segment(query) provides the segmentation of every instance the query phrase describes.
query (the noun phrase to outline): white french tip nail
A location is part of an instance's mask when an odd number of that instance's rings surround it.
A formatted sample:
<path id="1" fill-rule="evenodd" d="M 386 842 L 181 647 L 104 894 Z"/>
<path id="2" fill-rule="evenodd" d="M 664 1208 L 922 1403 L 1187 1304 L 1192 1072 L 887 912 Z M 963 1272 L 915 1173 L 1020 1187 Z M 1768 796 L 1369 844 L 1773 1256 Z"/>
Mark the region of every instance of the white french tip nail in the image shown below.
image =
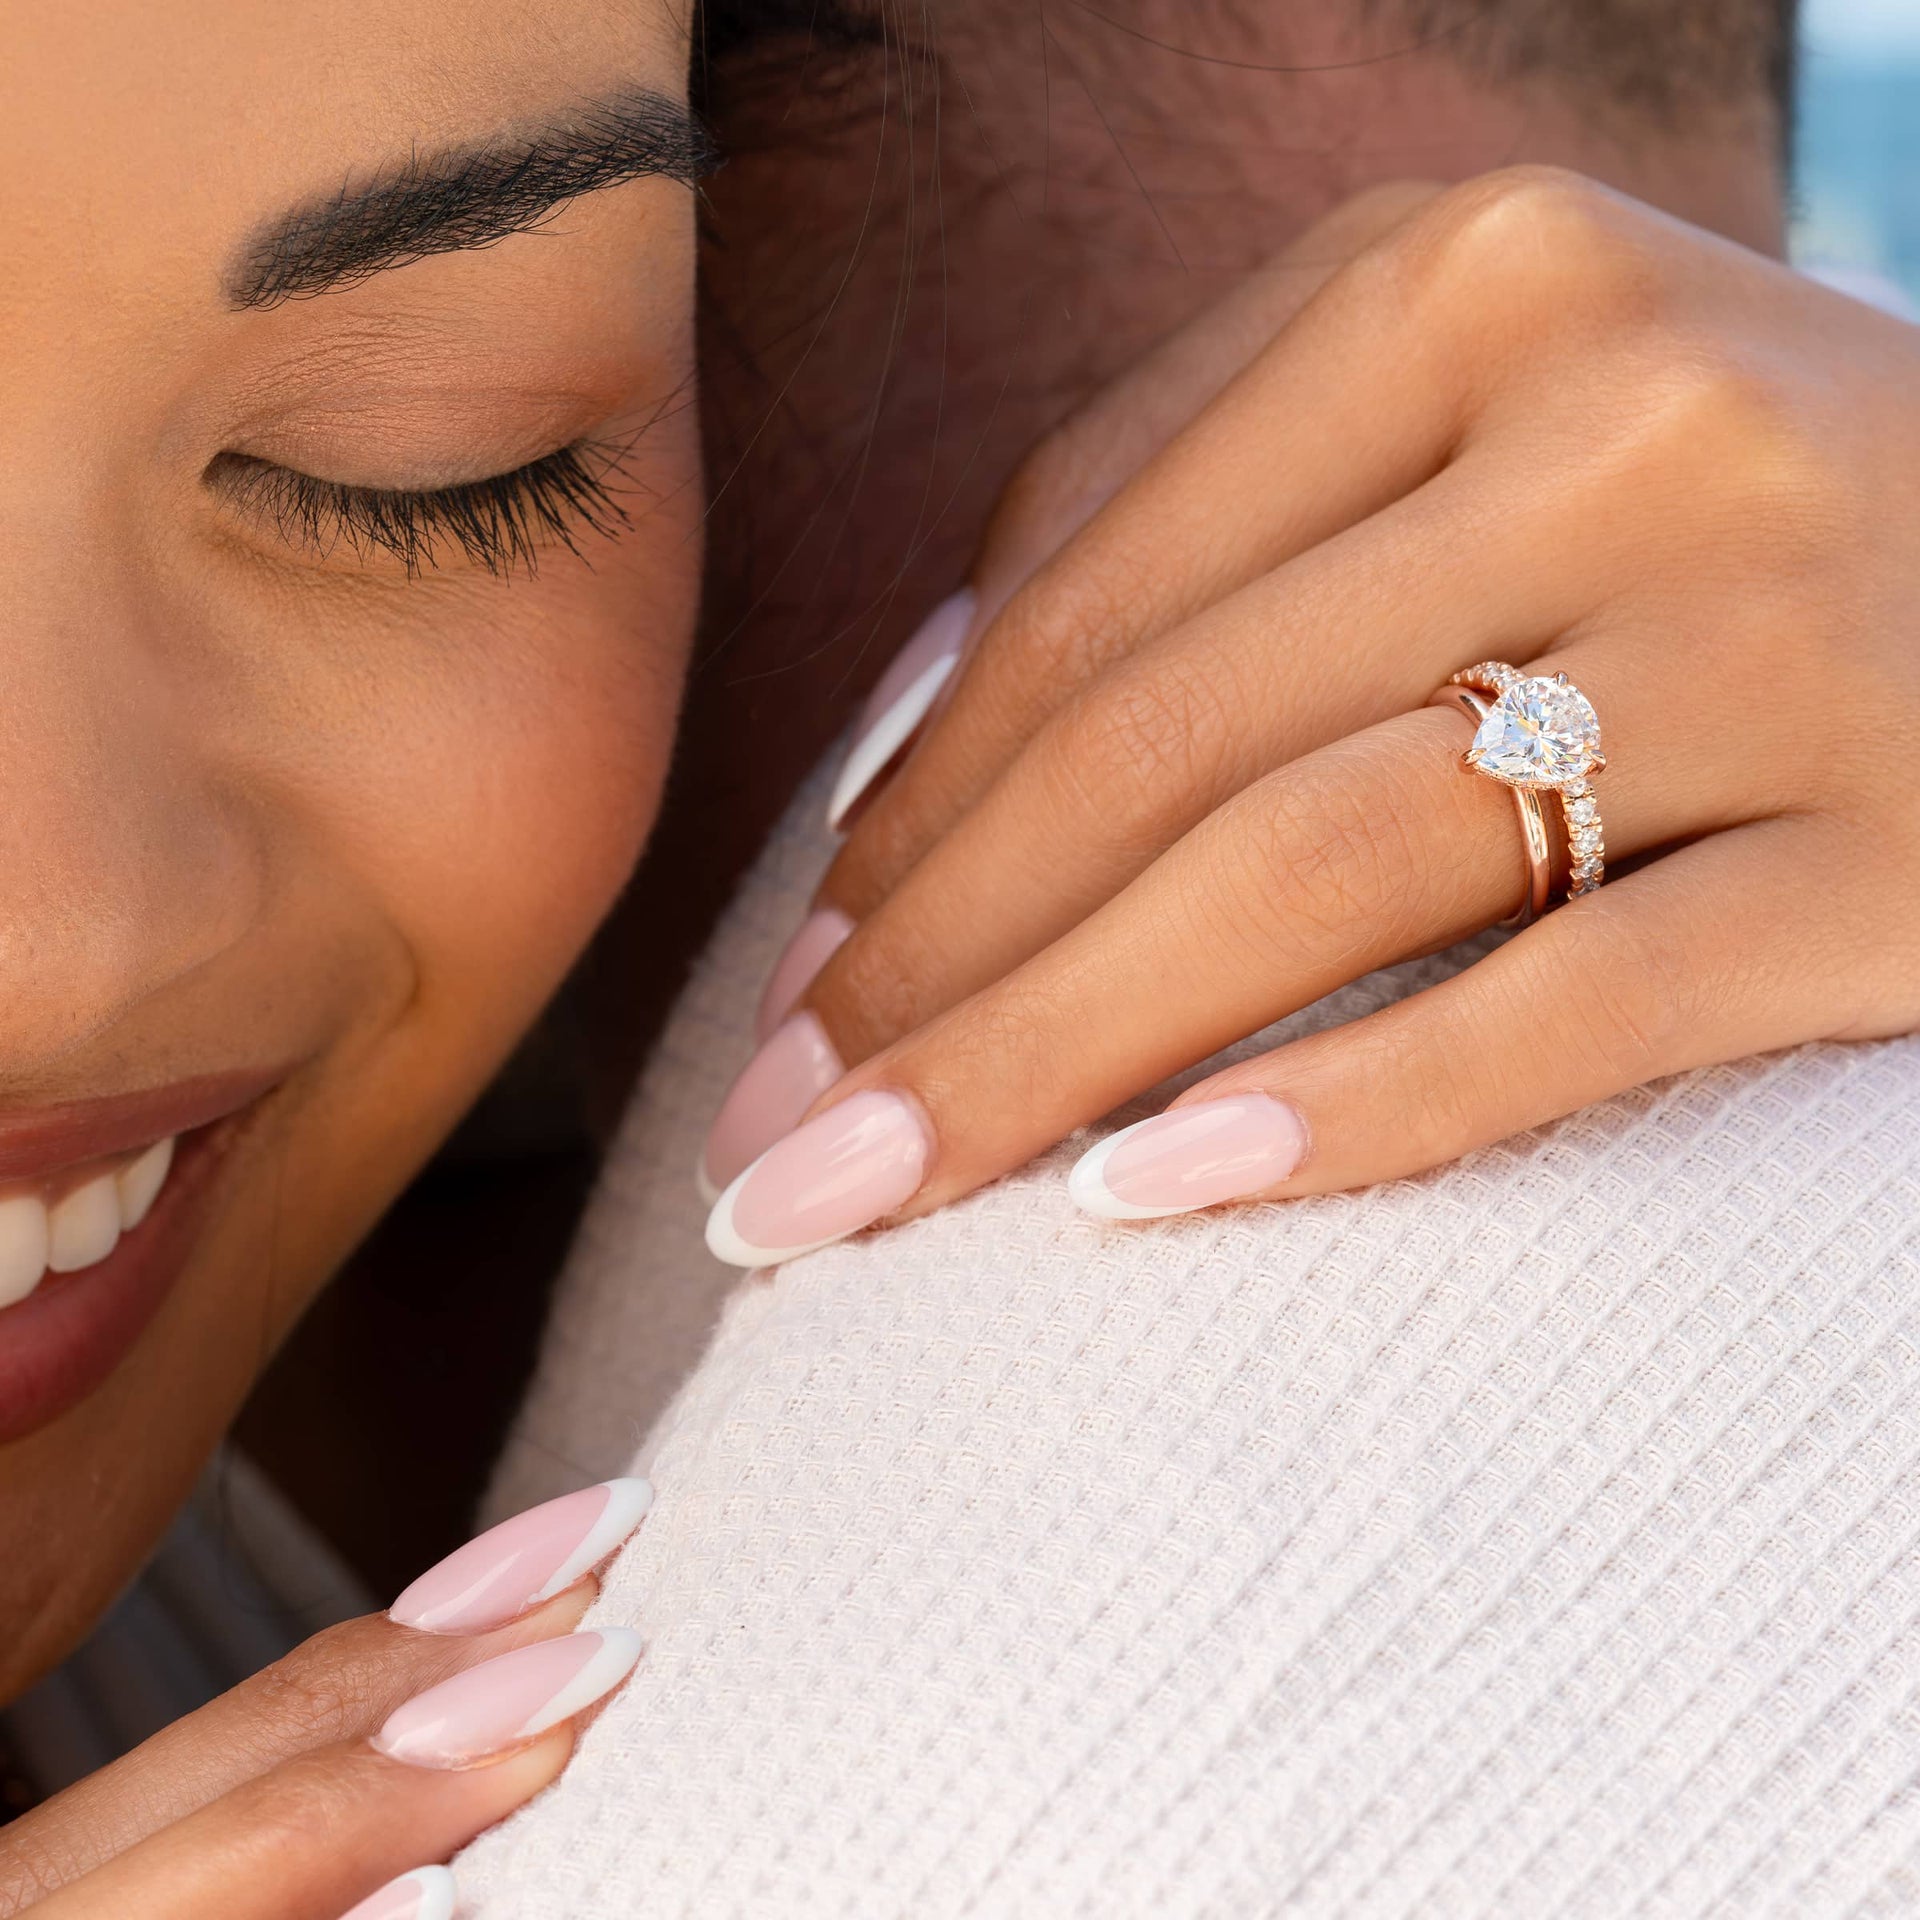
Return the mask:
<path id="1" fill-rule="evenodd" d="M 958 648 L 932 661 L 854 743 L 833 790 L 828 809 L 828 828 L 838 832 L 843 821 L 922 723 L 959 662 Z"/>
<path id="2" fill-rule="evenodd" d="M 592 1628 L 602 1643 L 566 1686 L 546 1702 L 518 1731 L 516 1738 L 531 1739 L 573 1717 L 617 1687 L 636 1667 L 644 1649 L 640 1634 L 630 1629 L 615 1627 Z"/>
<path id="3" fill-rule="evenodd" d="M 713 1181 L 708 1173 L 704 1152 L 696 1164 L 695 1175 L 696 1190 L 703 1205 L 711 1209 L 720 1198 L 722 1190 Z"/>
<path id="4" fill-rule="evenodd" d="M 171 1136 L 152 1145 L 132 1163 L 120 1171 L 115 1178 L 122 1232 L 131 1231 L 144 1221 L 163 1187 L 171 1166 L 175 1143 Z"/>
<path id="5" fill-rule="evenodd" d="M 50 1245 L 48 1214 L 45 1204 L 36 1194 L 21 1194 L 0 1201 L 0 1307 L 12 1306 L 32 1293 L 45 1275 Z"/>
<path id="6" fill-rule="evenodd" d="M 1083 1155 L 1071 1171 L 1068 1181 L 1069 1196 L 1082 1211 L 1099 1218 L 1116 1221 L 1134 1221 L 1164 1218 L 1189 1210 L 1182 1207 L 1141 1207 L 1121 1200 L 1108 1189 L 1105 1177 L 1106 1166 L 1115 1150 L 1148 1121 L 1142 1121 L 1111 1134 Z"/>
<path id="7" fill-rule="evenodd" d="M 640 1477 L 625 1477 L 603 1483 L 610 1497 L 590 1532 L 528 1604 L 539 1604 L 564 1592 L 621 1546 L 636 1530 L 654 1502 L 654 1490 L 650 1482 Z"/>
<path id="8" fill-rule="evenodd" d="M 49 1236 L 48 1269 L 56 1274 L 77 1271 L 98 1263 L 112 1253 L 120 1235 L 120 1206 L 114 1175 L 102 1173 L 75 1189 L 48 1211 Z"/>
<path id="9" fill-rule="evenodd" d="M 340 1920 L 453 1920 L 457 1902 L 457 1887 L 450 1869 L 438 1865 L 419 1868 L 398 1876 L 342 1916 Z"/>
<path id="10" fill-rule="evenodd" d="M 443 1865 L 416 1870 L 412 1876 L 421 1891 L 413 1920 L 453 1920 L 457 1899 L 457 1886 L 452 1872 Z"/>
<path id="11" fill-rule="evenodd" d="M 705 1229 L 706 1244 L 715 1257 L 729 1265 L 749 1269 L 769 1268 L 800 1257 L 848 1237 L 842 1233 L 800 1245 L 774 1248 L 761 1247 L 745 1239 L 734 1226 L 734 1207 L 741 1190 L 765 1157 L 764 1153 L 737 1176 L 714 1202 Z"/>

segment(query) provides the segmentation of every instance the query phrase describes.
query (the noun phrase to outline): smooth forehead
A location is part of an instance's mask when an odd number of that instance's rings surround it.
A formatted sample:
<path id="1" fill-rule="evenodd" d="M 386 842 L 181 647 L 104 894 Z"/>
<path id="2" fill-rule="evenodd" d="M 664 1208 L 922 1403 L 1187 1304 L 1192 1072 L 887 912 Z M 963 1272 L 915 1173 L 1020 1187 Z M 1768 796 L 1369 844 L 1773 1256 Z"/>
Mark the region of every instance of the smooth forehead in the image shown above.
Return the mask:
<path id="1" fill-rule="evenodd" d="M 565 0 L 538 6 L 486 0 L 68 0 L 0 0 L 0 214 L 13 238 L 11 286 L 0 290 L 0 326 L 21 305 L 82 291 L 96 301 L 134 287 L 150 298 L 217 296 L 221 266 L 262 223 L 439 149 L 480 150 L 516 129 L 560 123 L 592 102 L 651 94 L 671 103 L 684 100 L 689 42 L 682 0 Z"/>

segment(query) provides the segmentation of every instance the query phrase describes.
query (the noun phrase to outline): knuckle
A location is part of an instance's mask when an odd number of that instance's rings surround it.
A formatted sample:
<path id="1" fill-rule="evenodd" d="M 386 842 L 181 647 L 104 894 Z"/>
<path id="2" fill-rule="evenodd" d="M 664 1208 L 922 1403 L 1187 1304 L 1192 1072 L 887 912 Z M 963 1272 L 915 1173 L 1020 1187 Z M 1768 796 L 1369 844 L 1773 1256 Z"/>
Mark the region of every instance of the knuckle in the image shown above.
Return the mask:
<path id="1" fill-rule="evenodd" d="M 321 1744 L 361 1733 L 388 1706 L 393 1688 L 396 1638 L 384 1621 L 372 1616 L 324 1630 L 259 1674 L 253 1684 L 265 1721 L 303 1744 Z"/>
<path id="2" fill-rule="evenodd" d="M 978 1113 L 982 1089 L 991 1089 L 994 1110 L 1011 1115 L 1048 1116 L 1073 1108 L 1080 1093 L 1080 1066 L 1060 1041 L 1061 1026 L 1082 998 L 1057 982 L 1048 985 L 1012 978 L 971 999 L 930 1033 L 928 1046 L 910 1063 L 910 1078 L 945 1141 L 963 1142 L 978 1126 L 970 1117 Z"/>
<path id="3" fill-rule="evenodd" d="M 983 698 L 1008 719 L 1041 711 L 1050 694 L 1069 690 L 1094 676 L 1119 649 L 1132 631 L 1132 610 L 1150 598 L 1160 572 L 1154 555 L 1119 537 L 1094 539 L 1089 534 L 1057 556 L 1025 584 L 986 629 L 970 672 Z"/>
<path id="4" fill-rule="evenodd" d="M 1746 362 L 1724 341 L 1678 334 L 1664 342 L 1661 365 L 1648 369 L 1646 419 L 1657 441 L 1677 452 L 1693 451 L 1723 486 L 1737 486 L 1751 477 L 1767 481 L 1776 467 L 1800 465 L 1810 449 L 1790 394 L 1781 383 Z"/>
<path id="5" fill-rule="evenodd" d="M 1128 668 L 1088 698 L 1063 711 L 1036 744 L 1035 769 L 1054 790 L 1051 812 L 1078 824 L 1099 822 L 1102 839 L 1138 843 L 1155 852 L 1164 843 L 1171 821 L 1183 821 L 1211 792 L 1220 743 L 1231 723 L 1225 709 L 1226 692 L 1217 678 L 1176 660 L 1155 660 L 1145 670 Z"/>
<path id="6" fill-rule="evenodd" d="M 1273 883 L 1253 890 L 1267 943 L 1297 946 L 1306 941 L 1322 957 L 1360 956 L 1395 940 L 1401 913 L 1412 911 L 1405 889 L 1391 885 L 1391 877 L 1416 871 L 1408 811 L 1396 786 L 1402 775 L 1391 760 L 1354 741 L 1323 750 L 1311 763 L 1285 769 L 1248 791 L 1241 813 L 1255 869 Z"/>
<path id="7" fill-rule="evenodd" d="M 918 803 L 916 770 L 910 762 L 867 806 L 822 880 L 822 896 L 858 923 L 864 923 L 904 879 L 939 830 L 934 820 L 926 816 Z"/>
<path id="8" fill-rule="evenodd" d="M 1478 1146 L 1499 1131 L 1510 1107 L 1507 1077 L 1491 1052 L 1437 1044 L 1416 1003 L 1402 1002 L 1374 1020 L 1358 1023 L 1372 1029 L 1365 1049 L 1352 1062 L 1355 1086 L 1395 1088 L 1399 1129 L 1403 1136 L 1400 1156 L 1409 1167 L 1439 1166 Z"/>
<path id="9" fill-rule="evenodd" d="M 1280 902 L 1280 889 L 1268 879 L 1274 870 L 1257 827 L 1248 843 L 1233 833 L 1210 833 L 1196 848 L 1196 884 L 1178 901 L 1164 901 L 1160 910 L 1169 919 L 1178 912 L 1182 924 L 1168 929 L 1170 944 L 1204 955 L 1208 971 L 1217 987 L 1229 989 L 1235 997 L 1266 992 L 1308 963 L 1316 929 L 1303 917 L 1289 917 Z"/>
<path id="10" fill-rule="evenodd" d="M 1792 385 L 1715 344 L 1682 345 L 1644 387 L 1650 410 L 1643 424 L 1643 457 L 1671 475 L 1676 494 L 1692 503 L 1692 517 L 1708 522 L 1721 558 L 1733 561 L 1776 605 L 1781 589 L 1796 580 L 1829 582 L 1846 578 L 1855 568 L 1864 530 L 1874 524 L 1862 481 Z"/>
<path id="11" fill-rule="evenodd" d="M 1538 240 L 1557 245 L 1586 235 L 1604 192 L 1584 175 L 1548 164 L 1527 163 L 1497 168 L 1456 185 L 1441 196 L 1433 211 L 1447 223 L 1456 244 L 1484 246 L 1508 254 Z"/>
<path id="12" fill-rule="evenodd" d="M 1670 932 L 1663 938 L 1636 912 L 1604 890 L 1584 902 L 1565 927 L 1573 952 L 1559 952 L 1531 986 L 1531 998 L 1548 1005 L 1558 998 L 1566 1014 L 1563 1042 L 1570 1054 L 1575 1077 L 1595 1086 L 1634 1085 L 1672 1071 L 1702 1023 L 1702 974 L 1683 940 Z M 1576 995 L 1564 994 L 1569 976 L 1582 983 Z"/>
<path id="13" fill-rule="evenodd" d="M 344 1748 L 292 1760 L 256 1784 L 243 1818 L 236 1822 L 229 1844 L 240 1854 L 265 1866 L 291 1859 L 323 1859 L 355 1851 L 373 1796 L 388 1797 L 395 1789 L 394 1768 L 365 1748 Z"/>
<path id="14" fill-rule="evenodd" d="M 1448 190 L 1413 225 L 1410 238 L 1429 270 L 1429 284 L 1452 293 L 1476 290 L 1498 287 L 1504 304 L 1537 292 L 1564 322 L 1569 282 L 1579 284 L 1584 312 L 1644 299 L 1651 280 L 1651 262 L 1624 230 L 1616 200 L 1602 187 L 1575 172 L 1549 166 L 1527 165 L 1496 170 Z"/>
<path id="15" fill-rule="evenodd" d="M 1495 246 L 1518 245 L 1536 256 L 1578 268 L 1604 270 L 1618 267 L 1637 250 L 1626 245 L 1619 198 L 1593 179 L 1569 169 L 1530 164 L 1503 170 L 1493 176 L 1491 191 L 1481 210 L 1478 237 Z"/>
<path id="16" fill-rule="evenodd" d="M 913 912 L 911 900 L 900 896 L 848 941 L 826 966 L 808 1000 L 820 1011 L 840 1054 L 851 1067 L 919 1025 L 925 1013 L 920 982 L 942 977 L 941 956 Z"/>
<path id="17" fill-rule="evenodd" d="M 1023 549 L 1077 518 L 1079 505 L 1093 492 L 1097 478 L 1080 414 L 1072 415 L 1049 430 L 1024 454 L 989 516 L 988 543 L 1005 542 Z"/>
<path id="18" fill-rule="evenodd" d="M 54 1845 L 36 1844 L 24 1838 L 0 1833 L 0 1920 L 4 1920 L 52 1895 L 67 1881 L 79 1875 L 89 1854 L 77 1845 L 71 1854 Z"/>
<path id="19" fill-rule="evenodd" d="M 1706 582 L 1744 611 L 1742 625 L 1779 626 L 1789 610 L 1823 615 L 1860 575 L 1876 523 L 1861 467 L 1818 403 L 1789 373 L 1760 363 L 1723 336 L 1690 321 L 1656 328 L 1614 358 L 1605 381 L 1607 404 L 1571 476 L 1572 498 L 1604 509 L 1628 492 L 1634 504 L 1635 552 L 1662 568 L 1683 563 L 1692 582 Z"/>

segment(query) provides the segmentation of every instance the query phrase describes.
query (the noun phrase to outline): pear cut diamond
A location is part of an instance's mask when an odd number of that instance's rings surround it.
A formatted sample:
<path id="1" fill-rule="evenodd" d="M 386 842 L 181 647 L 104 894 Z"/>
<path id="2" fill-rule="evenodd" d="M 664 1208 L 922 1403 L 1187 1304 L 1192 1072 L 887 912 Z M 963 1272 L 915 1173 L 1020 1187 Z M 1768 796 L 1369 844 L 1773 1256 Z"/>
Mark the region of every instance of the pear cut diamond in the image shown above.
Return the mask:
<path id="1" fill-rule="evenodd" d="M 1600 750 L 1600 728 L 1592 706 L 1577 688 L 1554 677 L 1534 676 L 1516 679 L 1503 690 L 1477 730 L 1472 749 L 1476 770 L 1513 785 L 1532 788 L 1562 788 L 1577 782 L 1588 772 Z"/>

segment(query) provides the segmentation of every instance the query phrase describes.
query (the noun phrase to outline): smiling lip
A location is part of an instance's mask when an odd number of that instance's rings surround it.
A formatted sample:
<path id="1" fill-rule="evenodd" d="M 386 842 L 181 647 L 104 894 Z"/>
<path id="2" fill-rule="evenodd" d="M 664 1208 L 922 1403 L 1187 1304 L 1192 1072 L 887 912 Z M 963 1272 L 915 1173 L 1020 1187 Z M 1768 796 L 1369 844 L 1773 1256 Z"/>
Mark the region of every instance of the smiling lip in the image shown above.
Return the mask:
<path id="1" fill-rule="evenodd" d="M 50 1275 L 22 1301 L 0 1310 L 0 1443 L 19 1437 L 55 1419 L 96 1387 L 129 1351 L 185 1267 L 206 1216 L 218 1169 L 250 1109 L 285 1076 L 285 1069 L 213 1075 L 147 1092 L 0 1117 L 0 1180 L 49 1179 L 68 1167 L 104 1159 L 178 1135 L 174 1164 L 150 1212 L 105 1258 L 78 1271 Z"/>

